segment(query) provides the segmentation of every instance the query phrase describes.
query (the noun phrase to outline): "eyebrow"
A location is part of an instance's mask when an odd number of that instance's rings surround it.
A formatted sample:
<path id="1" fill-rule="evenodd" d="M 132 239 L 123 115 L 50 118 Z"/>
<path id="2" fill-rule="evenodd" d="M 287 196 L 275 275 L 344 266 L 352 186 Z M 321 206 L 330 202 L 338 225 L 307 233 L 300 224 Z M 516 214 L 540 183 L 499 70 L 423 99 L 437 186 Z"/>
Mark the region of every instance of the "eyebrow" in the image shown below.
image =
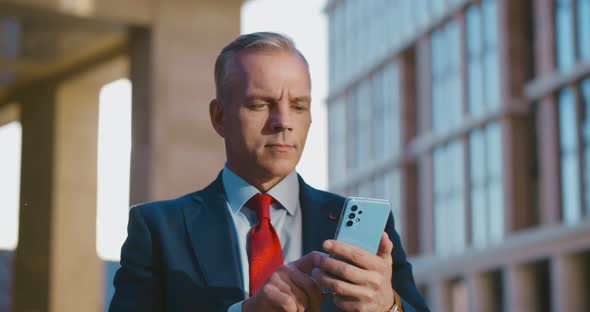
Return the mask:
<path id="1" fill-rule="evenodd" d="M 293 100 L 293 102 L 297 103 L 301 103 L 310 104 L 311 102 L 311 98 L 308 96 L 304 96 L 302 97 L 298 97 Z"/>
<path id="2" fill-rule="evenodd" d="M 246 99 L 247 102 L 251 102 L 257 100 L 274 103 L 278 101 L 274 98 L 266 96 L 260 96 L 254 95 L 252 96 L 248 96 Z M 311 98 L 308 96 L 304 96 L 300 97 L 297 97 L 290 102 L 299 103 L 307 103 L 307 104 L 311 103 Z"/>

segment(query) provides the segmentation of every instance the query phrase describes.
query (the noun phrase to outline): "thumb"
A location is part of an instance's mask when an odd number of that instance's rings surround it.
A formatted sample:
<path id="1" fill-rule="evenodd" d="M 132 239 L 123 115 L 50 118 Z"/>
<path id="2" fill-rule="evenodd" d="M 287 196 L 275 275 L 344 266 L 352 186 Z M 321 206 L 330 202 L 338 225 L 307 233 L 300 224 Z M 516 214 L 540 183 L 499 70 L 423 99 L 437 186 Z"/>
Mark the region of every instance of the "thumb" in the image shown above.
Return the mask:
<path id="1" fill-rule="evenodd" d="M 379 247 L 377 254 L 380 257 L 384 259 L 388 259 L 387 258 L 391 259 L 391 254 L 393 250 L 393 244 L 389 238 L 388 234 L 385 232 L 383 232 L 380 242 Z"/>

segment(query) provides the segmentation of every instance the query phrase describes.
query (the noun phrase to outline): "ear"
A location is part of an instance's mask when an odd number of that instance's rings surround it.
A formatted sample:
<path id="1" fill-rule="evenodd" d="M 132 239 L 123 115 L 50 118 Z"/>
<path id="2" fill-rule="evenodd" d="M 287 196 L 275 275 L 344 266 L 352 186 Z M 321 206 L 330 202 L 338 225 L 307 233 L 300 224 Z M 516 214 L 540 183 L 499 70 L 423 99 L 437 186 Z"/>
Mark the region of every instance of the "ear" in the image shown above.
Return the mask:
<path id="1" fill-rule="evenodd" d="M 223 123 L 224 109 L 223 104 L 217 99 L 212 99 L 209 105 L 209 110 L 211 122 L 213 127 L 218 134 L 222 137 L 224 137 L 224 130 Z"/>

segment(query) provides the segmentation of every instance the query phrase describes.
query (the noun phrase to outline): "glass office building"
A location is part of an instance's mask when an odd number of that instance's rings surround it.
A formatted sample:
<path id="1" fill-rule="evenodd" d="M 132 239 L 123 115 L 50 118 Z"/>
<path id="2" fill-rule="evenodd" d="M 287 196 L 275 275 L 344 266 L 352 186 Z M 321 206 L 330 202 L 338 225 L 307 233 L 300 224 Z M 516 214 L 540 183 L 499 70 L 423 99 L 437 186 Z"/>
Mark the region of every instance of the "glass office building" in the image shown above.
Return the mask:
<path id="1" fill-rule="evenodd" d="M 329 0 L 325 10 L 329 20 L 329 184 L 331 190 L 343 194 L 386 198 L 391 200 L 398 230 L 413 264 L 416 281 L 434 311 L 588 311 L 590 307 L 590 164 L 590 0 Z"/>

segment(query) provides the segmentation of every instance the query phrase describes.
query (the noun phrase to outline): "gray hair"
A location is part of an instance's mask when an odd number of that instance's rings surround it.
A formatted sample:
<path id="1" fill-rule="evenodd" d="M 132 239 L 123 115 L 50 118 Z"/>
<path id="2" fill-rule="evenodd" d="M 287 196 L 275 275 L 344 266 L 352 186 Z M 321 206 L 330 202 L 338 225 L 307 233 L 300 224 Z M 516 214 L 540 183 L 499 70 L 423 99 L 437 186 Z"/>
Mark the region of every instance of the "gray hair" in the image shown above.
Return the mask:
<path id="1" fill-rule="evenodd" d="M 217 99 L 221 99 L 226 73 L 226 65 L 238 52 L 246 50 L 252 50 L 269 51 L 273 50 L 282 51 L 292 51 L 296 53 L 302 58 L 306 65 L 308 65 L 307 61 L 301 52 L 296 47 L 292 39 L 282 34 L 271 32 L 257 32 L 253 33 L 241 35 L 227 45 L 223 49 L 217 58 L 215 65 L 214 80 L 215 78 L 216 95 Z"/>

